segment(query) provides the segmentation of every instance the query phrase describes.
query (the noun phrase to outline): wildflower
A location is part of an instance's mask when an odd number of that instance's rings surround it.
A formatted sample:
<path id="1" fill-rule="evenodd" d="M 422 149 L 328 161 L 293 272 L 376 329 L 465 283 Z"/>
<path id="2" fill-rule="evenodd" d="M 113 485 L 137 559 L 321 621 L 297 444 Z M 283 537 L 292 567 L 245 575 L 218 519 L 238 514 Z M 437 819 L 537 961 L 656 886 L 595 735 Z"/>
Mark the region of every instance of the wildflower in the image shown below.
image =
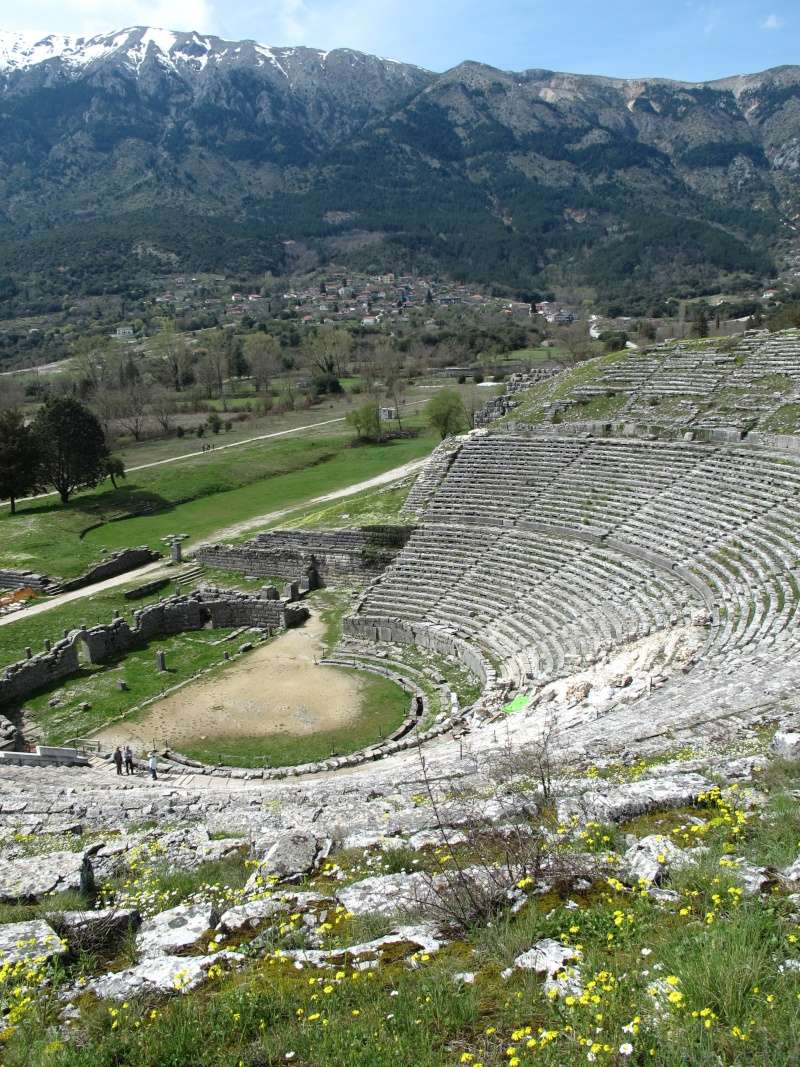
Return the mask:
<path id="1" fill-rule="evenodd" d="M 619 1046 L 619 1054 L 626 1057 L 632 1055 L 634 1050 L 633 1046 L 630 1042 L 626 1042 Z"/>

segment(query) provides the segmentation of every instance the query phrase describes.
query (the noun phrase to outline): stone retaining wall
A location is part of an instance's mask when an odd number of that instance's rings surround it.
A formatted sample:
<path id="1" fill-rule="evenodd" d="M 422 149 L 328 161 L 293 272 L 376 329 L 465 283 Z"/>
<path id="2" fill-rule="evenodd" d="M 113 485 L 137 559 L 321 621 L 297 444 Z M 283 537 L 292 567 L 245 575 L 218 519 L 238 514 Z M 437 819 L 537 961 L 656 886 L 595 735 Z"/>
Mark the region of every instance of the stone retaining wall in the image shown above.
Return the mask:
<path id="1" fill-rule="evenodd" d="M 516 398 L 517 394 L 527 390 L 561 372 L 563 368 L 559 366 L 535 367 L 522 374 L 513 374 L 508 380 L 506 392 L 499 396 L 489 399 L 474 415 L 473 423 L 475 428 L 481 428 L 506 415 L 516 407 L 518 402 Z"/>
<path id="2" fill-rule="evenodd" d="M 435 652 L 441 655 L 453 657 L 479 679 L 486 689 L 496 685 L 496 672 L 473 646 L 443 629 L 423 624 L 410 623 L 403 620 L 383 617 L 350 615 L 342 620 L 343 634 L 367 641 L 409 644 Z"/>
<path id="3" fill-rule="evenodd" d="M 0 704 L 23 700 L 34 693 L 79 671 L 82 657 L 92 663 L 101 663 L 142 647 L 154 638 L 208 627 L 217 628 L 258 627 L 264 629 L 285 629 L 301 624 L 308 616 L 307 608 L 297 605 L 288 605 L 283 601 L 235 591 L 209 588 L 184 596 L 175 596 L 135 611 L 133 626 L 125 618 L 117 618 L 110 624 L 72 631 L 48 650 L 10 665 L 0 679 Z"/>
<path id="4" fill-rule="evenodd" d="M 66 592 L 81 588 L 130 571 L 161 558 L 161 553 L 154 551 L 146 546 L 132 547 L 111 554 L 101 561 L 89 568 L 84 574 L 65 582 L 59 583 L 59 591 Z"/>
<path id="5" fill-rule="evenodd" d="M 47 576 L 30 571 L 10 569 L 0 569 L 0 590 L 15 590 L 30 588 L 37 592 L 43 593 L 52 591 L 52 580 Z"/>
<path id="6" fill-rule="evenodd" d="M 372 526 L 354 530 L 317 531 L 285 530 L 264 532 L 246 543 L 202 546 L 194 553 L 197 561 L 210 567 L 260 577 L 265 576 L 292 579 L 313 569 L 319 577 L 354 575 L 370 576 L 382 571 L 406 543 L 413 528 L 409 526 Z"/>

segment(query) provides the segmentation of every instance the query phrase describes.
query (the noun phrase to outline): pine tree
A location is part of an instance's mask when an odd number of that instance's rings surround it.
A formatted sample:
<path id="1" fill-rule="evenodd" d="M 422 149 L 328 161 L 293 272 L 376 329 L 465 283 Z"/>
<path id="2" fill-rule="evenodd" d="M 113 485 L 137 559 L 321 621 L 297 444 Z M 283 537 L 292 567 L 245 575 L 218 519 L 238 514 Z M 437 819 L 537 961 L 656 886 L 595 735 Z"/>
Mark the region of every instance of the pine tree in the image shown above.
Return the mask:
<path id="1" fill-rule="evenodd" d="M 72 398 L 49 399 L 38 413 L 32 427 L 40 457 L 43 480 L 54 487 L 59 494 L 62 503 L 66 504 L 74 490 L 82 488 L 93 488 L 107 476 L 108 449 L 101 426 L 94 414 L 80 402 Z"/>
<path id="2" fill-rule="evenodd" d="M 33 492 L 39 487 L 39 457 L 35 437 L 20 411 L 14 408 L 0 412 L 0 499 L 9 500 L 11 515 L 16 513 L 16 500 Z"/>

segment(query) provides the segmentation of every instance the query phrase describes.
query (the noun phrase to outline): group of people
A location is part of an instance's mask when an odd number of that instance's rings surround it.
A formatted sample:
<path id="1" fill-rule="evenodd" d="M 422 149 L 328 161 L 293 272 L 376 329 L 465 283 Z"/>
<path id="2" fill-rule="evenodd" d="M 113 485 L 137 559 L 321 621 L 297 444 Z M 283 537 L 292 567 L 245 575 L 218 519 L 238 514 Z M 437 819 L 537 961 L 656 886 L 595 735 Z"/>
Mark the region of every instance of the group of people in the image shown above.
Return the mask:
<path id="1" fill-rule="evenodd" d="M 113 754 L 113 760 L 115 764 L 117 775 L 122 776 L 124 766 L 126 775 L 132 775 L 136 773 L 134 761 L 134 756 L 133 751 L 130 745 L 126 744 L 123 748 L 117 746 Z M 158 776 L 157 774 L 158 760 L 157 752 L 153 749 L 149 755 L 147 761 L 147 766 L 151 779 L 156 780 Z"/>

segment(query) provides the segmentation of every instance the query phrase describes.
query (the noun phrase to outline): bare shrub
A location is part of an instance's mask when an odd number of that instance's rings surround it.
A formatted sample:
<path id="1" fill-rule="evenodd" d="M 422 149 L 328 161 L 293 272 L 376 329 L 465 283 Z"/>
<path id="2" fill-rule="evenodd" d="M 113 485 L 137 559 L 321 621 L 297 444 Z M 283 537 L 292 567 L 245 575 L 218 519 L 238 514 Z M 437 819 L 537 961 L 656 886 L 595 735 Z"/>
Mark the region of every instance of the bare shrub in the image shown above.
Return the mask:
<path id="1" fill-rule="evenodd" d="M 553 728 L 548 726 L 537 744 L 515 749 L 510 744 L 476 765 L 475 786 L 459 786 L 445 797 L 435 793 L 421 748 L 419 753 L 426 798 L 434 813 L 435 832 L 448 857 L 439 872 L 422 872 L 414 896 L 415 908 L 439 920 L 442 924 L 461 932 L 491 919 L 503 909 L 524 903 L 527 888 L 537 885 L 546 888 L 569 883 L 584 874 L 579 859 L 562 848 L 548 809 L 554 790 Z"/>

